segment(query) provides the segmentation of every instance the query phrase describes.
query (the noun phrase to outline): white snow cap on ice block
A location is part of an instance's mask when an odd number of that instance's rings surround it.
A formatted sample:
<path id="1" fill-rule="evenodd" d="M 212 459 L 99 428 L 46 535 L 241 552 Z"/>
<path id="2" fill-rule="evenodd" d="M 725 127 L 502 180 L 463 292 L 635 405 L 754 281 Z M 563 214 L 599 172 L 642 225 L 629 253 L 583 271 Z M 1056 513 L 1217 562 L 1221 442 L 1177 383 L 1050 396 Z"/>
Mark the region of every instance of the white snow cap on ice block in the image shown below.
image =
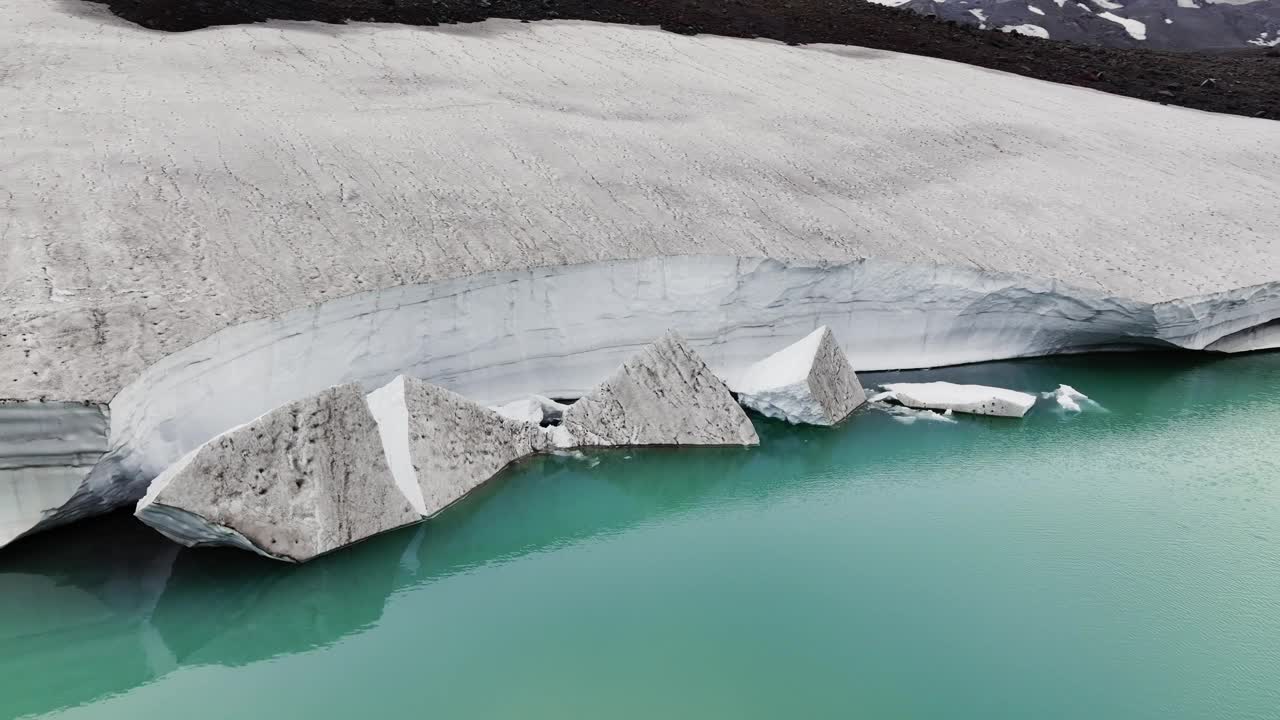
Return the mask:
<path id="1" fill-rule="evenodd" d="M 516 461 L 551 448 L 551 439 L 535 424 L 507 418 L 456 393 L 415 378 L 397 376 L 391 382 L 369 394 L 368 403 L 382 440 L 387 462 L 397 485 L 423 517 L 432 517 L 470 492 Z"/>
<path id="2" fill-rule="evenodd" d="M 976 385 L 964 385 L 945 382 L 925 383 L 895 383 L 882 386 L 886 392 L 877 397 L 891 398 L 909 407 L 936 410 L 951 410 L 965 413 L 1011 417 L 1022 417 L 1037 402 L 1034 395 L 1001 388 Z"/>
<path id="3" fill-rule="evenodd" d="M 740 403 L 765 415 L 797 424 L 832 425 L 841 421 L 866 400 L 866 395 L 843 351 L 828 327 L 823 325 L 799 341 L 748 367 L 742 374 L 735 390 L 738 394 Z"/>

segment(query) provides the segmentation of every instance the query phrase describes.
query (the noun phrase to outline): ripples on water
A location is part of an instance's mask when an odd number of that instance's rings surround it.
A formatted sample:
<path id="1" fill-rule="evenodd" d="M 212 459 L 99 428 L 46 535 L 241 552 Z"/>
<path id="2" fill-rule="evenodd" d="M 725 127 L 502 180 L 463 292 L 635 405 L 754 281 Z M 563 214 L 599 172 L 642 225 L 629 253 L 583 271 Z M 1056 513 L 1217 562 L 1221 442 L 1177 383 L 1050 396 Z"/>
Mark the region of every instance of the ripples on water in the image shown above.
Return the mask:
<path id="1" fill-rule="evenodd" d="M 1280 713 L 1280 353 L 1214 360 L 1185 355 L 1100 356 L 990 364 L 923 373 L 870 376 L 869 382 L 936 378 L 1045 391 L 1067 382 L 1102 402 L 1110 412 L 1065 413 L 1043 400 L 1024 421 L 963 417 L 955 423 L 900 423 L 884 412 L 864 411 L 837 429 L 796 428 L 759 420 L 763 446 L 757 449 L 631 450 L 535 459 L 508 473 L 432 523 L 389 534 L 302 567 L 284 567 L 235 551 L 183 551 L 122 515 L 30 539 L 0 553 L 0 718 L 276 717 L 627 718 L 1269 718 Z"/>

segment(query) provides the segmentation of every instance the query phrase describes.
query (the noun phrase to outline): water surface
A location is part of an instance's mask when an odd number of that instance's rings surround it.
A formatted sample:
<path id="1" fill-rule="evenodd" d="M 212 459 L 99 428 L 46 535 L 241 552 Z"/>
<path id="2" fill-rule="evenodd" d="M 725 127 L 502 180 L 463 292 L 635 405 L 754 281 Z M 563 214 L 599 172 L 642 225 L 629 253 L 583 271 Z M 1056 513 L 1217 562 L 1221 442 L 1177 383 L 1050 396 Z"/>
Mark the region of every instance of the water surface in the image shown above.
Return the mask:
<path id="1" fill-rule="evenodd" d="M 1280 353 L 1218 359 L 1156 354 L 1076 357 L 875 376 L 863 380 L 952 379 L 1043 391 L 1068 382 L 1107 408 L 1069 416 L 1043 401 L 1023 420 L 967 418 L 906 424 L 881 411 L 863 411 L 837 429 L 796 428 L 757 419 L 763 445 L 758 449 L 630 450 L 542 458 L 520 465 L 432 523 L 389 534 L 305 566 L 287 567 L 231 550 L 181 550 L 123 515 L 23 541 L 0 553 L 0 716 L 133 720 L 176 715 L 184 720 L 305 717 L 311 720 L 403 717 L 560 719 L 569 718 L 994 718 L 1239 719 L 1280 717 Z"/>

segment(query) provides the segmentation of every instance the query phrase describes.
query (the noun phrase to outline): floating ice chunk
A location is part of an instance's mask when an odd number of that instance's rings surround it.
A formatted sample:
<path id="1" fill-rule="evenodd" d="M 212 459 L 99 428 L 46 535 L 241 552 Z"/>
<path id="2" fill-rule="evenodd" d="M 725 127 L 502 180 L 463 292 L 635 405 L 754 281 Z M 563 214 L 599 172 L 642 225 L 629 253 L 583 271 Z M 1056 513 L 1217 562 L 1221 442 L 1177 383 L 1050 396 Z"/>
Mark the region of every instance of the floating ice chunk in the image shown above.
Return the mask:
<path id="1" fill-rule="evenodd" d="M 906 406 L 920 409 L 951 410 L 964 413 L 1013 417 L 1021 417 L 1037 402 L 1034 395 L 1001 388 L 976 385 L 964 385 L 945 382 L 926 383 L 895 383 L 882 386 L 887 392 L 886 399 L 892 399 Z"/>
<path id="2" fill-rule="evenodd" d="M 1195 0 L 1177 0 L 1177 5 L 1179 8 L 1192 9 L 1199 9 L 1201 6 L 1196 3 Z"/>
<path id="3" fill-rule="evenodd" d="M 1146 40 L 1146 25 L 1140 21 L 1122 17 L 1109 12 L 1098 13 L 1098 17 L 1117 23 L 1123 26 L 1128 34 L 1133 38 L 1139 40 Z"/>
<path id="4" fill-rule="evenodd" d="M 984 10 L 979 8 L 975 8 L 968 11 L 968 12 L 975 16 L 980 22 L 985 23 L 987 20 Z"/>
<path id="5" fill-rule="evenodd" d="M 556 423 L 560 421 L 568 405 L 562 404 L 540 395 L 532 394 L 526 397 L 491 409 L 500 415 L 509 419 L 540 425 L 544 423 Z"/>
<path id="6" fill-rule="evenodd" d="M 422 520 L 422 516 L 398 486 L 385 457 L 378 427 L 360 389 L 355 384 L 330 388 L 314 396 L 288 404 L 214 438 L 192 451 L 156 478 L 134 513 L 144 522 L 174 540 L 187 546 L 230 545 L 288 562 L 302 562 L 385 531 Z"/>
<path id="7" fill-rule="evenodd" d="M 767 416 L 798 424 L 833 425 L 841 421 L 866 400 L 866 395 L 843 351 L 827 326 L 821 326 L 799 341 L 748 367 L 742 374 L 735 388 L 741 404 Z"/>
<path id="8" fill-rule="evenodd" d="M 1043 397 L 1055 399 L 1059 406 L 1065 410 L 1072 412 L 1081 412 L 1079 401 L 1088 400 L 1087 396 L 1068 385 L 1061 385 L 1054 391 L 1043 393 Z"/>
<path id="9" fill-rule="evenodd" d="M 1068 385 L 1060 385 L 1056 390 L 1042 393 L 1042 397 L 1055 400 L 1064 411 L 1076 413 L 1082 412 L 1084 405 L 1100 410 L 1106 410 L 1102 406 L 1074 388 Z"/>
<path id="10" fill-rule="evenodd" d="M 1027 6 L 1029 11 L 1038 15 L 1044 16 L 1045 12 L 1037 7 L 1030 5 Z"/>
<path id="11" fill-rule="evenodd" d="M 1050 37 L 1049 33 L 1045 28 L 1032 24 L 1023 24 L 1019 25 L 1007 25 L 1002 27 L 1001 31 L 1007 33 L 1012 32 L 1028 36 L 1046 39 Z"/>
<path id="12" fill-rule="evenodd" d="M 757 445 L 759 440 L 753 425 L 724 384 L 675 332 L 668 332 L 664 337 L 646 347 L 623 363 L 614 375 L 571 406 L 564 414 L 563 427 L 584 446 L 643 445 Z"/>
<path id="13" fill-rule="evenodd" d="M 417 489 L 419 494 L 411 498 L 422 517 L 432 517 L 455 502 L 517 460 L 548 449 L 553 443 L 549 435 L 535 424 L 507 418 L 462 396 L 424 381 L 398 376 L 387 385 L 370 394 L 370 407 L 375 414 L 389 463 L 401 488 Z"/>
<path id="14" fill-rule="evenodd" d="M 1093 4 L 1105 10 L 1110 10 L 1121 9 L 1125 6 L 1119 3 L 1113 2 L 1109 0 L 1090 0 Z"/>

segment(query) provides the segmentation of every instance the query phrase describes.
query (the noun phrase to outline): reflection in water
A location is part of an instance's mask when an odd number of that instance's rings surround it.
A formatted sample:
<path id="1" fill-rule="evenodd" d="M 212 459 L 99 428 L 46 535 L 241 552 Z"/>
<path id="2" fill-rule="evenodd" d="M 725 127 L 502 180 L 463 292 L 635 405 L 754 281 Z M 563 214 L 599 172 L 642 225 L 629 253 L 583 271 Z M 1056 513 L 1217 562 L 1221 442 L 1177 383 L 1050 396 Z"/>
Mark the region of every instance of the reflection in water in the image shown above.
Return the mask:
<path id="1" fill-rule="evenodd" d="M 36 715 L 83 705 L 157 681 L 181 668 L 212 665 L 231 668 L 328 647 L 380 624 L 393 596 L 429 590 L 445 579 L 643 528 L 748 509 L 769 511 L 803 495 L 893 482 L 906 487 L 923 477 L 911 468 L 955 467 L 955 478 L 930 473 L 929 482 L 964 482 L 965 474 L 1003 466 L 1029 449 L 1063 462 L 1116 448 L 1135 454 L 1135 464 L 1155 461 L 1138 457 L 1148 446 L 1164 454 L 1214 435 L 1218 417 L 1272 407 L 1280 398 L 1280 356 L 1273 354 L 1213 360 L 1198 355 L 1094 356 L 982 365 L 919 373 L 885 373 L 864 377 L 866 384 L 936 378 L 1001 385 L 1034 393 L 1070 383 L 1113 409 L 1102 417 L 1065 416 L 1043 402 L 1023 421 L 966 417 L 962 423 L 901 425 L 875 409 L 865 409 L 839 429 L 797 428 L 757 418 L 762 448 L 621 450 L 531 459 L 503 475 L 430 523 L 393 532 L 302 566 L 287 566 L 234 550 L 183 550 L 123 514 L 23 540 L 0 553 L 0 718 Z M 1259 447 L 1256 462 L 1275 462 Z M 1222 463 L 1220 455 L 1209 454 L 1205 463 Z"/>

